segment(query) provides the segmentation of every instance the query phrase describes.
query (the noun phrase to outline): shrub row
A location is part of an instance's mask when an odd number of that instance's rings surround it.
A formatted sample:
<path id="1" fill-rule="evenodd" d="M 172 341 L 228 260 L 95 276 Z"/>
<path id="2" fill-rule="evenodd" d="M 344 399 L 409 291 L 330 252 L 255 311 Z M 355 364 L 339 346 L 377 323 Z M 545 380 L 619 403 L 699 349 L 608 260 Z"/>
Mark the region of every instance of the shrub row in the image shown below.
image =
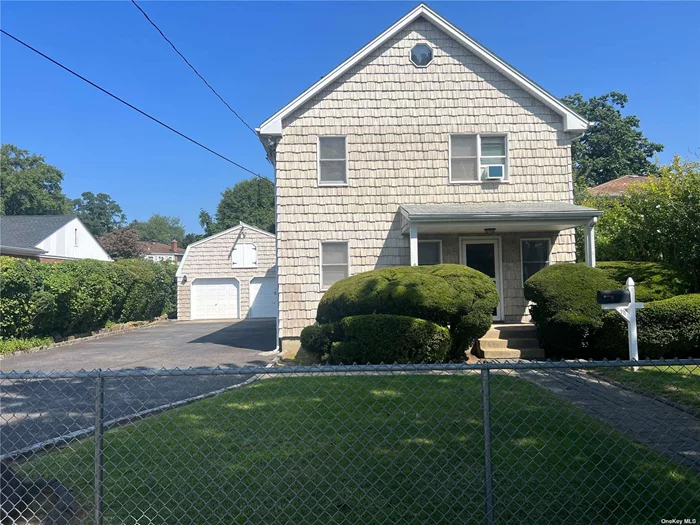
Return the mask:
<path id="1" fill-rule="evenodd" d="M 301 335 L 301 344 L 304 349 L 324 360 L 334 363 L 384 363 L 433 362 L 464 359 L 466 350 L 490 328 L 493 310 L 498 304 L 498 294 L 494 284 L 486 275 L 463 265 L 438 265 L 434 266 L 392 267 L 363 273 L 338 281 L 324 294 L 317 311 L 317 325 L 305 328 Z"/>
<path id="2" fill-rule="evenodd" d="M 635 290 L 638 301 L 645 302 L 662 300 L 689 293 L 692 289 L 692 277 L 682 270 L 667 264 L 650 262 L 622 261 L 605 261 L 597 263 L 597 267 L 603 271 L 606 275 L 616 281 L 620 287 L 624 286 L 628 277 L 632 277 L 635 282 Z"/>
<path id="3" fill-rule="evenodd" d="M 18 351 L 30 349 L 49 345 L 54 343 L 53 338 L 43 337 L 34 337 L 27 339 L 0 339 L 0 355 L 11 353 Z"/>
<path id="4" fill-rule="evenodd" d="M 620 282 L 610 278 L 610 271 L 577 264 L 556 264 L 546 268 L 531 277 L 525 284 L 525 298 L 535 303 L 531 308 L 532 319 L 537 325 L 539 335 L 548 357 L 583 358 L 628 358 L 627 331 L 626 322 L 615 312 L 603 310 L 597 302 L 596 295 L 598 290 L 620 288 Z M 700 356 L 700 294 L 689 294 L 645 303 L 645 308 L 637 311 L 638 341 L 640 358 L 651 358 Z M 652 297 L 667 295 L 673 288 L 653 284 L 647 288 Z M 646 281 L 658 284 L 659 280 L 650 275 Z"/>
<path id="5" fill-rule="evenodd" d="M 335 323 L 347 317 L 374 314 L 387 314 L 412 317 L 432 322 L 449 330 L 451 344 L 448 359 L 463 360 L 465 351 L 491 327 L 493 311 L 499 302 L 498 292 L 492 280 L 482 273 L 463 265 L 444 264 L 431 266 L 393 267 L 366 272 L 344 279 L 331 286 L 320 301 L 317 313 L 317 320 L 319 324 Z"/>
<path id="6" fill-rule="evenodd" d="M 429 321 L 412 317 L 386 314 L 370 314 L 347 317 L 336 323 L 308 326 L 302 332 L 302 347 L 332 364 L 403 363 L 431 363 L 445 361 L 450 347 L 450 335 L 447 329 Z"/>
<path id="7" fill-rule="evenodd" d="M 35 336 L 63 336 L 85 332 L 104 327 L 108 321 L 121 322 L 152 319 L 161 315 L 174 313 L 176 302 L 175 264 L 157 264 L 141 260 L 124 260 L 116 262 L 104 262 L 92 260 L 68 261 L 52 264 L 0 256 L 0 337 L 5 338 L 25 338 Z"/>

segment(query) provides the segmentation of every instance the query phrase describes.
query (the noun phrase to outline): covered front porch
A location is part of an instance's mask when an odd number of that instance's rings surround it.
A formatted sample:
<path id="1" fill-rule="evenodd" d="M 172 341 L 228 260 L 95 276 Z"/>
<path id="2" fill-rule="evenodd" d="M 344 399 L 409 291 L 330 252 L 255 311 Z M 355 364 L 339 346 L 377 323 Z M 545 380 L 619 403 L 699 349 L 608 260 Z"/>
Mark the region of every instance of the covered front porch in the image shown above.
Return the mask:
<path id="1" fill-rule="evenodd" d="M 506 203 L 443 205 L 401 205 L 402 224 L 401 230 L 409 239 L 411 265 L 444 263 L 465 264 L 482 272 L 492 278 L 499 292 L 500 302 L 494 314 L 494 321 L 512 323 L 529 322 L 528 304 L 523 295 L 523 285 L 527 278 L 547 265 L 557 262 L 576 262 L 574 228 L 584 226 L 586 234 L 586 263 L 595 267 L 594 230 L 596 219 L 602 211 L 561 202 L 542 202 L 538 203 Z"/>

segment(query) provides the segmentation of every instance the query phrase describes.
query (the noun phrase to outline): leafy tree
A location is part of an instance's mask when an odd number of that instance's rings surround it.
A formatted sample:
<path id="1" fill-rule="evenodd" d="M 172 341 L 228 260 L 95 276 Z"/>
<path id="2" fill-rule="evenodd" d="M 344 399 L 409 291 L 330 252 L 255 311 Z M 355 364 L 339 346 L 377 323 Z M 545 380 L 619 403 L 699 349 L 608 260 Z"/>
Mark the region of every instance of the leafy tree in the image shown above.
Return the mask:
<path id="1" fill-rule="evenodd" d="M 572 156 L 575 180 L 579 191 L 581 186 L 597 185 L 629 174 L 636 175 L 645 175 L 657 173 L 657 166 L 648 159 L 663 150 L 663 145 L 649 141 L 640 130 L 640 121 L 635 115 L 623 116 L 621 111 L 629 100 L 626 94 L 611 92 L 585 101 L 579 93 L 564 97 L 562 101 L 589 121 L 593 123 L 580 138 L 572 143 Z"/>
<path id="2" fill-rule="evenodd" d="M 652 177 L 649 182 L 635 186 L 620 197 L 591 197 L 584 204 L 604 210 L 596 228 L 596 253 L 600 260 L 625 260 L 659 262 L 666 262 L 685 270 L 693 277 L 695 290 L 700 290 L 700 162 L 680 159 L 677 155 L 670 165 L 660 167 L 658 177 Z"/>
<path id="3" fill-rule="evenodd" d="M 133 221 L 129 227 L 136 231 L 141 241 L 147 241 L 158 242 L 168 244 L 173 240 L 177 240 L 179 244 L 183 244 L 185 235 L 185 230 L 181 223 L 179 218 L 157 214 L 153 214 L 147 221 Z"/>
<path id="4" fill-rule="evenodd" d="M 123 227 L 126 221 L 126 217 L 121 208 L 108 194 L 100 193 L 96 195 L 91 192 L 83 192 L 81 198 L 73 200 L 73 210 L 93 235 L 100 236 L 115 229 Z"/>
<path id="5" fill-rule="evenodd" d="M 205 234 L 187 233 L 185 236 L 181 248 L 185 248 L 189 245 L 202 239 L 206 236 Z"/>
<path id="6" fill-rule="evenodd" d="M 142 252 L 139 245 L 139 236 L 133 229 L 127 228 L 120 228 L 106 233 L 97 239 L 107 253 L 115 260 L 137 258 L 141 256 Z"/>
<path id="7" fill-rule="evenodd" d="M 0 194 L 0 213 L 8 215 L 35 215 L 68 214 L 71 210 L 71 201 L 63 194 L 61 184 L 65 175 L 58 169 L 46 163 L 43 156 L 34 154 L 10 144 L 3 144 L 0 149 L 0 186 L 3 190 Z"/>
<path id="8" fill-rule="evenodd" d="M 217 207 L 215 219 L 207 212 L 203 210 L 200 213 L 200 223 L 207 235 L 213 234 L 235 226 L 241 221 L 264 230 L 274 233 L 275 219 L 274 196 L 274 185 L 266 179 L 252 178 L 238 183 L 232 188 L 228 188 L 224 191 L 220 202 Z"/>

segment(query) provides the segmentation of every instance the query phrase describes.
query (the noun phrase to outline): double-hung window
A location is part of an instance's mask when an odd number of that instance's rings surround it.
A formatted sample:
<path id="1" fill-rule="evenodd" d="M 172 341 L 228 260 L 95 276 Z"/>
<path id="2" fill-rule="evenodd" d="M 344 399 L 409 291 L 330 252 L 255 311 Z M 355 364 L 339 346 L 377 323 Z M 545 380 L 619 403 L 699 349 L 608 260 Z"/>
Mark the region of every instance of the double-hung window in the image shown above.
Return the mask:
<path id="1" fill-rule="evenodd" d="M 349 276 L 349 245 L 347 241 L 339 242 L 321 242 L 321 288 L 325 290 L 333 284 L 338 281 Z"/>
<path id="2" fill-rule="evenodd" d="M 542 238 L 544 239 L 521 239 L 522 278 L 523 286 L 526 280 L 549 264 L 550 248 L 550 239 Z"/>
<path id="3" fill-rule="evenodd" d="M 473 134 L 469 135 L 450 135 L 450 182 L 458 183 L 467 182 L 482 182 L 507 180 L 508 176 L 507 147 L 507 137 L 503 135 L 484 135 Z"/>
<path id="4" fill-rule="evenodd" d="M 347 184 L 347 144 L 346 137 L 333 137 L 327 136 L 318 138 L 318 177 L 319 185 L 343 185 Z"/>

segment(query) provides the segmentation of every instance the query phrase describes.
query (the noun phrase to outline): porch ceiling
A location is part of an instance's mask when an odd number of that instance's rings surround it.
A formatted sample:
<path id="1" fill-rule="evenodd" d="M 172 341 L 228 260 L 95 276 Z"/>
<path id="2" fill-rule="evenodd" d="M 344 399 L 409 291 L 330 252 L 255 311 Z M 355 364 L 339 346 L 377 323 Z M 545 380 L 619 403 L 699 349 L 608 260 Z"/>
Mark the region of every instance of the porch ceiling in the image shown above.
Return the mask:
<path id="1" fill-rule="evenodd" d="M 430 205 L 402 205 L 400 209 L 402 214 L 402 233 L 406 233 L 414 225 L 419 233 L 482 233 L 487 228 L 494 228 L 497 232 L 556 231 L 589 224 L 594 219 L 602 214 L 601 210 L 560 202 L 512 203 L 481 203 Z"/>

